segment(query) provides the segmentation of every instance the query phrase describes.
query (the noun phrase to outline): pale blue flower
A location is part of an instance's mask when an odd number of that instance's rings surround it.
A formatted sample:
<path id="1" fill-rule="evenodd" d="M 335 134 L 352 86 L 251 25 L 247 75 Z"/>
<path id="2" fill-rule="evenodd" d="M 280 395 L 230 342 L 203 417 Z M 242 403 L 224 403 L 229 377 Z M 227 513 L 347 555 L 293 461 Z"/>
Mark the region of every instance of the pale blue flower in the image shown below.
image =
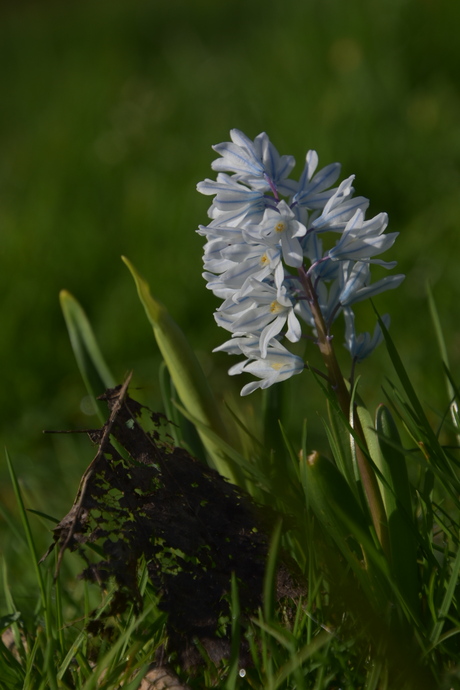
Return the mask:
<path id="1" fill-rule="evenodd" d="M 204 251 L 204 276 L 210 290 L 224 301 L 214 315 L 217 324 L 232 333 L 232 338 L 217 349 L 234 354 L 242 354 L 247 358 L 230 369 L 232 374 L 251 372 L 262 380 L 244 386 L 243 395 L 300 372 L 304 365 L 280 344 L 282 337 L 296 343 L 302 336 L 301 319 L 317 338 L 314 303 L 318 305 L 328 331 L 339 315 L 344 312 L 347 345 L 354 362 L 363 360 L 381 341 L 381 332 L 356 334 L 352 305 L 400 285 L 404 275 L 390 275 L 373 283 L 370 268 L 374 263 L 391 270 L 397 263 L 377 258 L 393 246 L 398 233 L 385 233 L 388 222 L 387 214 L 381 213 L 368 220 L 364 217 L 370 201 L 362 196 L 354 197 L 353 175 L 334 187 L 340 173 L 340 164 L 334 163 L 318 171 L 318 155 L 314 150 L 307 153 L 305 166 L 298 181 L 289 178 L 295 163 L 293 156 L 280 156 L 266 134 L 261 132 L 253 141 L 239 130 L 231 130 L 231 141 L 212 147 L 221 156 L 211 164 L 218 173 L 216 181 L 206 180 L 198 184 L 198 191 L 214 197 L 208 213 L 211 220 L 208 226 L 200 226 L 198 232 L 207 238 Z"/>
<path id="2" fill-rule="evenodd" d="M 345 346 L 350 353 L 354 361 L 358 363 L 368 357 L 373 351 L 383 340 L 383 334 L 379 324 L 376 325 L 374 332 L 372 336 L 367 332 L 357 335 L 355 329 L 355 315 L 350 308 L 344 309 L 345 327 Z M 381 318 L 387 329 L 390 327 L 390 316 L 387 314 Z"/>
<path id="3" fill-rule="evenodd" d="M 221 239 L 225 239 L 230 243 L 236 243 L 241 242 L 243 238 L 242 227 L 241 225 L 231 225 L 217 222 L 217 219 L 206 226 L 200 225 L 196 232 L 199 234 L 208 238 Z"/>
<path id="4" fill-rule="evenodd" d="M 305 367 L 303 360 L 299 356 L 294 355 L 284 348 L 278 341 L 274 340 L 270 345 L 267 350 L 266 356 L 262 358 L 252 358 L 231 367 L 228 374 L 232 375 L 239 374 L 244 372 L 249 373 L 259 378 L 261 381 L 255 381 L 245 385 L 240 392 L 242 396 L 248 395 L 258 388 L 265 389 L 274 384 L 282 381 L 302 372 Z"/>
<path id="5" fill-rule="evenodd" d="M 391 247 L 399 234 L 397 232 L 383 235 L 388 223 L 388 217 L 386 213 L 382 213 L 370 220 L 364 221 L 364 213 L 362 209 L 358 209 L 346 225 L 340 239 L 332 249 L 328 252 L 328 257 L 334 261 L 352 259 L 350 260 L 372 261 L 372 257 L 376 255 L 384 252 Z M 391 263 L 388 267 L 393 267 L 395 263 Z"/>
<path id="6" fill-rule="evenodd" d="M 323 209 L 326 203 L 336 191 L 335 189 L 328 189 L 335 183 L 339 176 L 341 168 L 340 163 L 334 163 L 327 166 L 317 173 L 314 174 L 318 164 L 318 156 L 316 151 L 311 150 L 307 152 L 305 168 L 299 180 L 297 191 L 293 198 L 293 204 L 310 209 Z"/>
<path id="7" fill-rule="evenodd" d="M 215 314 L 216 321 L 230 331 L 236 333 L 260 333 L 260 350 L 263 358 L 266 354 L 268 345 L 271 339 L 275 338 L 287 324 L 286 337 L 292 342 L 298 341 L 301 336 L 301 329 L 300 324 L 294 312 L 294 302 L 288 295 L 285 286 L 278 289 L 265 283 L 260 283 L 252 280 L 251 290 L 241 302 L 235 305 L 228 304 L 228 299 Z"/>
<path id="8" fill-rule="evenodd" d="M 263 163 L 259 155 L 257 155 L 254 144 L 244 133 L 237 129 L 232 129 L 230 132 L 232 142 L 224 142 L 211 147 L 222 157 L 213 161 L 211 165 L 212 169 L 218 171 L 230 171 L 242 176 L 263 177 L 265 170 Z"/>
<path id="9" fill-rule="evenodd" d="M 251 189 L 224 173 L 220 173 L 217 178 L 217 181 L 208 180 L 198 183 L 197 190 L 201 193 L 207 195 L 215 195 L 214 200 L 207 214 L 212 218 L 220 218 L 220 222 L 227 222 L 221 218 L 223 215 L 230 216 L 235 220 L 255 216 L 261 216 L 267 205 L 267 202 L 262 192 Z"/>
<path id="10" fill-rule="evenodd" d="M 259 156 L 263 163 L 265 172 L 265 177 L 269 183 L 269 188 L 279 194 L 287 196 L 294 194 L 297 190 L 298 184 L 296 181 L 288 179 L 288 177 L 295 165 L 295 157 L 288 155 L 280 156 L 277 150 L 270 141 L 267 134 L 263 132 L 256 137 L 254 141 L 254 147 L 256 152 Z M 262 183 L 257 180 L 249 179 L 250 185 L 256 188 Z"/>
<path id="11" fill-rule="evenodd" d="M 219 237 L 217 237 L 210 240 L 205 244 L 204 249 L 203 263 L 205 271 L 210 271 L 213 273 L 221 273 L 233 267 L 234 262 L 222 257 L 222 251 L 228 247 L 228 241 Z"/>
<path id="12" fill-rule="evenodd" d="M 284 260 L 287 265 L 293 267 L 300 267 L 303 262 L 303 250 L 298 238 L 304 236 L 307 231 L 305 226 L 297 220 L 294 214 L 284 200 L 281 200 L 275 209 L 269 208 L 265 210 L 264 215 L 260 223 L 259 228 L 260 237 L 272 242 L 278 240 L 281 244 L 282 251 Z"/>
<path id="13" fill-rule="evenodd" d="M 236 292 L 232 289 L 230 293 L 214 314 L 215 322 L 221 327 L 229 331 L 239 335 L 244 335 L 252 331 L 246 331 L 238 332 L 238 329 L 234 328 L 234 323 L 247 312 L 250 312 L 257 307 L 257 303 L 252 297 L 248 296 L 243 297 L 236 301 L 233 298 Z"/>
<path id="14" fill-rule="evenodd" d="M 368 262 L 357 262 L 353 264 L 351 261 L 345 261 L 340 263 L 341 271 L 340 281 L 341 285 L 340 302 L 341 306 L 348 306 L 374 296 L 389 289 L 394 289 L 400 285 L 405 277 L 403 274 L 385 277 L 375 283 L 371 284 L 370 267 Z"/>
<path id="15" fill-rule="evenodd" d="M 280 156 L 275 148 L 271 143 L 266 133 L 260 133 L 253 142 L 239 130 L 233 129 L 230 133 L 233 142 L 225 142 L 212 147 L 222 157 L 212 162 L 212 168 L 217 171 L 224 172 L 234 172 L 240 180 L 247 182 L 252 188 L 262 191 L 274 191 L 284 194 L 292 194 L 297 188 L 297 183 L 286 180 L 295 164 L 295 159 L 291 156 Z"/>
<path id="16" fill-rule="evenodd" d="M 228 288 L 238 292 L 237 298 L 246 294 L 250 287 L 250 281 L 254 279 L 260 282 L 271 275 L 275 275 L 275 283 L 281 285 L 284 275 L 284 270 L 281 263 L 281 249 L 277 247 L 268 247 L 264 245 L 238 245 L 225 246 L 221 251 L 223 271 L 212 269 L 215 273 L 222 273 L 217 277 L 206 273 L 206 277 L 209 281 L 207 287 L 213 291 Z"/>
<path id="17" fill-rule="evenodd" d="M 221 345 L 213 349 L 213 352 L 226 352 L 229 354 L 243 354 L 249 358 L 255 358 L 260 357 L 259 337 L 255 335 L 248 335 L 244 336 L 232 336 L 232 338 Z"/>
<path id="18" fill-rule="evenodd" d="M 364 197 L 353 197 L 354 190 L 352 183 L 354 179 L 354 174 L 341 183 L 338 188 L 326 203 L 320 215 L 315 218 L 309 225 L 309 231 L 324 232 L 330 231 L 341 232 L 358 209 L 365 211 L 369 204 L 369 200 Z"/>

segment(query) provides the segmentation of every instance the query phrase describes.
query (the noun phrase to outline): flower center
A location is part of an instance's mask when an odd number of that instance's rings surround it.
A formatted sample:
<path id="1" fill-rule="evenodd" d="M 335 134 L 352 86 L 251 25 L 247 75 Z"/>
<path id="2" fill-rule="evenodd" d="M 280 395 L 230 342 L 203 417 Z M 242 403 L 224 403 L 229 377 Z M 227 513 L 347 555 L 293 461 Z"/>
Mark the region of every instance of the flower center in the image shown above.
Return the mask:
<path id="1" fill-rule="evenodd" d="M 260 263 L 262 266 L 266 266 L 269 262 L 268 256 L 265 252 L 261 257 L 260 259 Z"/>
<path id="2" fill-rule="evenodd" d="M 270 308 L 270 312 L 275 314 L 280 312 L 284 310 L 284 307 L 276 300 L 275 300 L 271 303 Z"/>
<path id="3" fill-rule="evenodd" d="M 286 229 L 286 223 L 283 221 L 278 221 L 280 222 L 276 223 L 275 228 L 274 228 L 277 233 L 281 233 L 285 231 Z"/>
<path id="4" fill-rule="evenodd" d="M 282 370 L 281 369 L 283 365 L 281 363 L 277 362 L 278 363 L 273 363 L 270 365 L 272 369 L 274 369 L 276 371 Z"/>

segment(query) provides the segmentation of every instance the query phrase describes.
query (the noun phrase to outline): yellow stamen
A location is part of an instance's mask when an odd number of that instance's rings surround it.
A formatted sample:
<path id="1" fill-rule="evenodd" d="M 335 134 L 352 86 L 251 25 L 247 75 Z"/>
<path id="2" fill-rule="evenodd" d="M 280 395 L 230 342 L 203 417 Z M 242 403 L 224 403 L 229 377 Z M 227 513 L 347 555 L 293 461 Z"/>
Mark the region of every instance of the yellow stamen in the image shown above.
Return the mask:
<path id="1" fill-rule="evenodd" d="M 281 233 L 285 231 L 286 227 L 286 223 L 282 221 L 279 221 L 275 226 L 275 231 L 279 233 Z"/>
<path id="2" fill-rule="evenodd" d="M 283 310 L 285 308 L 276 300 L 272 302 L 270 306 L 270 312 L 273 313 L 277 313 Z"/>

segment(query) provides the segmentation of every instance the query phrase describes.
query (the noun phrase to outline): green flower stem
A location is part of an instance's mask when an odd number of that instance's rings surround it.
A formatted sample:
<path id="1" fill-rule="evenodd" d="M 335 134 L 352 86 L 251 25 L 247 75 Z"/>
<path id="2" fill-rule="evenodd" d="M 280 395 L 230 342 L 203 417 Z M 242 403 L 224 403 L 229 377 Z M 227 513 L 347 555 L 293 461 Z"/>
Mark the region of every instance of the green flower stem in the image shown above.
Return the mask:
<path id="1" fill-rule="evenodd" d="M 328 373 L 330 385 L 335 394 L 344 415 L 348 419 L 350 414 L 351 398 L 349 390 L 346 384 L 335 354 L 310 276 L 303 269 L 299 269 L 299 275 L 304 289 L 315 321 L 320 351 Z M 389 557 L 390 549 L 386 513 L 375 473 L 365 454 L 357 443 L 355 448 L 357 463 L 362 483 L 377 536 L 385 554 Z M 353 426 L 363 445 L 367 447 L 362 427 L 355 409 L 353 415 Z"/>

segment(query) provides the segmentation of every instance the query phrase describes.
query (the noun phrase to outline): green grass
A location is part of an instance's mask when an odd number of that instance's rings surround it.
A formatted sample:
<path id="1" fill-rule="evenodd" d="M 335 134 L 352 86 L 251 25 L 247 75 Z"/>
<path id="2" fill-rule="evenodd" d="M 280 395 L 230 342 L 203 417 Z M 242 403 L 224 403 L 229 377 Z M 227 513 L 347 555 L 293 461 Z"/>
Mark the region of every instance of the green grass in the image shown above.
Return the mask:
<path id="1" fill-rule="evenodd" d="M 285 484 L 305 490 L 306 505 L 296 504 L 288 494 L 277 489 L 276 478 L 267 476 L 271 506 L 289 516 L 286 527 L 279 522 L 273 535 L 265 576 L 263 609 L 241 627 L 237 583 L 233 580 L 231 594 L 233 651 L 229 660 L 216 666 L 204 653 L 203 669 L 192 675 L 178 665 L 174 657 L 166 656 L 167 663 L 191 689 L 221 687 L 230 690 L 250 688 L 324 690 L 335 687 L 389 690 L 394 687 L 411 690 L 455 687 L 460 653 L 456 637 L 460 633 L 457 584 L 460 565 L 459 537 L 459 507 L 455 484 L 458 471 L 452 472 L 450 465 L 456 458 L 437 441 L 418 406 L 416 394 L 406 379 L 399 395 L 399 403 L 405 398 L 405 415 L 409 432 L 417 439 L 424 439 L 422 453 L 415 445 L 408 454 L 407 467 L 412 471 L 414 462 L 421 468 L 417 478 L 411 480 L 410 500 L 415 509 L 403 513 L 402 525 L 411 523 L 416 542 L 418 564 L 412 590 L 406 593 L 398 578 L 398 570 L 392 574 L 380 549 L 367 532 L 366 522 L 358 526 L 352 513 L 341 512 L 346 503 L 343 486 L 327 473 L 321 481 L 327 483 L 324 494 L 311 473 L 304 478 L 296 457 L 284 457 Z M 3 560 L 2 591 L 5 604 L 0 626 L 11 631 L 15 644 L 14 654 L 0 644 L 0 687 L 9 690 L 25 688 L 66 688 L 114 690 L 122 682 L 135 689 L 164 641 L 165 616 L 158 607 L 158 598 L 141 567 L 139 574 L 144 609 L 139 616 L 130 612 L 112 617 L 104 635 L 92 635 L 86 627 L 90 621 L 98 620 L 110 606 L 116 589 L 99 594 L 95 586 L 76 585 L 75 574 L 80 567 L 76 555 L 66 555 L 58 580 L 52 581 L 56 559 L 51 557 L 37 566 L 38 548 L 29 523 L 36 517 L 27 513 L 13 464 L 7 456 L 11 484 L 16 497 L 21 524 L 12 525 L 23 542 L 23 554 L 33 577 L 29 578 L 29 598 L 18 603 L 15 596 L 16 586 L 9 576 L 7 563 Z M 293 611 L 277 604 L 274 596 L 276 561 L 281 542 L 303 566 L 309 587 Z M 249 643 L 251 663 L 241 671 L 236 652 L 242 634 Z M 368 565 L 357 567 L 356 544 L 367 553 Z M 395 367 L 403 381 L 406 371 L 389 343 Z M 395 452 L 400 441 L 392 440 L 395 446 L 382 447 L 382 453 Z M 353 530 L 357 543 L 350 549 L 348 533 Z M 263 458 L 254 456 L 252 460 L 263 465 Z M 396 509 L 400 510 L 396 485 Z M 343 497 L 334 495 L 335 485 Z M 427 490 L 427 475 L 433 479 Z M 350 518 L 350 529 L 342 529 Z M 445 514 L 450 500 L 450 515 Z"/>
<path id="2" fill-rule="evenodd" d="M 38 548 L 30 523 L 39 513 L 29 515 L 12 461 L 5 456 L 21 525 L 11 518 L 11 531 L 18 538 L 30 572 L 28 580 L 29 596 L 18 605 L 5 558 L 3 568 L 4 615 L 0 624 L 14 638 L 13 650 L 0 645 L 0 688 L 116 688 L 121 681 L 136 688 L 161 646 L 166 643 L 165 661 L 191 689 L 205 687 L 325 690 L 335 685 L 360 689 L 442 690 L 456 686 L 460 660 L 458 578 L 460 570 L 460 517 L 458 448 L 441 442 L 439 432 L 433 429 L 391 337 L 383 331 L 396 385 L 389 382 L 386 396 L 396 422 L 387 408 L 379 408 L 375 427 L 361 400 L 358 409 L 366 436 L 359 442 L 379 477 L 389 531 L 389 553 L 382 538 L 379 544 L 358 477 L 347 471 L 348 451 L 339 439 L 350 433 L 348 422 L 334 402 L 333 392 L 323 389 L 329 402 L 329 436 L 335 464 L 316 453 L 307 456 L 308 434 L 297 440 L 283 433 L 285 447 L 269 454 L 271 465 L 267 465 L 268 446 L 252 437 L 241 453 L 212 431 L 207 433 L 226 459 L 236 464 L 249 491 L 280 516 L 272 535 L 266 567 L 262 608 L 247 621 L 241 620 L 238 593 L 239 584 L 233 576 L 230 586 L 231 620 L 221 624 L 231 627 L 231 654 L 217 665 L 196 642 L 203 655 L 203 667 L 192 672 L 182 667 L 167 645 L 164 614 L 142 563 L 137 571 L 144 608 L 135 616 L 134 604 L 124 613 L 112 614 L 104 633 L 90 633 L 95 621 L 104 616 L 116 594 L 116 586 L 98 594 L 96 587 L 75 587 L 75 556 L 64 558 L 65 568 L 54 581 L 55 558 L 38 564 Z M 89 391 L 89 374 L 108 375 L 88 322 L 76 303 L 66 307 L 76 355 Z M 281 546 L 303 571 L 307 586 L 302 596 L 290 602 L 275 597 L 276 566 Z M 191 398 L 184 397 L 184 414 L 190 417 L 201 395 L 199 378 L 198 383 L 186 382 Z M 171 322 L 163 316 L 160 322 L 152 321 L 166 348 L 171 337 Z M 196 366 L 180 360 L 179 350 L 187 351 L 182 341 L 169 365 L 170 373 Z M 238 659 L 239 644 L 243 635 L 249 644 L 250 663 L 241 670 Z M 448 422 L 447 410 L 438 423 L 452 439 L 458 432 L 458 419 Z M 431 309 L 441 343 L 443 339 L 434 302 Z M 176 428 L 177 439 L 182 445 L 180 426 Z M 454 381 L 449 379 L 450 390 L 457 391 Z M 405 432 L 403 446 L 397 428 Z M 199 432 L 206 424 L 196 422 Z M 42 514 L 45 522 L 54 519 Z"/>

